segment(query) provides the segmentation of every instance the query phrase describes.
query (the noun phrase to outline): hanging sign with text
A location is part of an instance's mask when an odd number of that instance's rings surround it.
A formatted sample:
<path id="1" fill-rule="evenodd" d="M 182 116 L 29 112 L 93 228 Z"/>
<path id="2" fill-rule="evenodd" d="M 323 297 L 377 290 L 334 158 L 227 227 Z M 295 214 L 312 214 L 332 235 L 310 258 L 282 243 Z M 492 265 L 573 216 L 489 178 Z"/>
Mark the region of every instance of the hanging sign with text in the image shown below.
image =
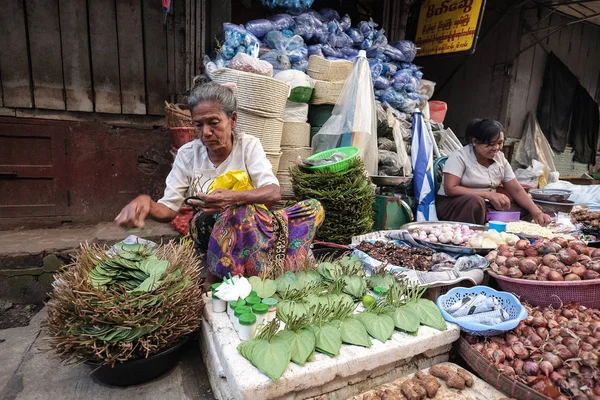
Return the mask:
<path id="1" fill-rule="evenodd" d="M 486 0 L 425 0 L 421 6 L 415 43 L 419 47 L 418 56 L 424 56 L 462 52 L 474 52 Z"/>

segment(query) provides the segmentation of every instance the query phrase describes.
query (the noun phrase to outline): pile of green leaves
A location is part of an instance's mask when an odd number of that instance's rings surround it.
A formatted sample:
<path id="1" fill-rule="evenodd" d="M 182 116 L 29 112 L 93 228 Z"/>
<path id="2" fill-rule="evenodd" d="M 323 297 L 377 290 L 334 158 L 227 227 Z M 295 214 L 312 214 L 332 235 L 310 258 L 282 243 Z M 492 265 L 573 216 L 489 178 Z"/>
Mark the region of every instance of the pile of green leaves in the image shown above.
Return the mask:
<path id="1" fill-rule="evenodd" d="M 279 322 L 272 323 L 262 330 L 254 340 L 241 343 L 238 349 L 241 354 L 273 380 L 277 380 L 284 372 L 290 361 L 302 366 L 313 359 L 316 351 L 335 358 L 339 353 L 343 343 L 369 348 L 372 344 L 371 337 L 382 342 L 389 340 L 395 329 L 411 334 L 416 335 L 421 324 L 441 330 L 447 329 L 445 321 L 435 303 L 421 298 L 425 289 L 416 287 L 405 280 L 398 280 L 392 275 L 385 272 L 365 278 L 360 258 L 347 256 L 340 259 L 322 262 L 312 269 L 296 273 L 287 272 L 274 280 L 251 279 L 253 290 L 262 290 L 279 300 L 276 321 L 285 322 L 285 329 L 278 332 Z M 387 295 L 360 313 L 356 313 L 357 306 L 369 287 L 381 286 L 388 289 Z"/>
<path id="2" fill-rule="evenodd" d="M 148 292 L 157 288 L 161 282 L 160 280 L 165 273 L 169 265 L 168 261 L 159 259 L 153 254 L 151 250 L 141 244 L 126 244 L 121 242 L 116 245 L 115 254 L 95 266 L 93 270 L 89 273 L 88 277 L 97 288 L 104 290 L 109 286 L 114 285 L 122 285 L 128 290 L 132 290 L 138 292 Z"/>
<path id="3" fill-rule="evenodd" d="M 373 231 L 373 214 L 374 194 L 362 162 L 356 158 L 350 164 L 349 168 L 340 172 L 332 172 L 320 170 L 311 170 L 295 166 L 290 169 L 295 197 L 299 200 L 313 198 L 320 201 L 325 211 L 325 220 L 317 232 L 316 239 L 324 241 L 343 244 L 350 243 L 352 236 L 364 234 Z"/>
<path id="4" fill-rule="evenodd" d="M 108 365 L 133 359 L 146 357 L 176 343 L 183 337 L 198 329 L 203 305 L 200 281 L 201 260 L 197 257 L 190 240 L 177 243 L 171 242 L 151 250 L 139 245 L 119 245 L 116 254 L 98 246 L 83 245 L 75 255 L 74 261 L 57 274 L 47 307 L 48 316 L 45 322 L 48 343 L 63 362 L 74 363 L 90 361 Z"/>

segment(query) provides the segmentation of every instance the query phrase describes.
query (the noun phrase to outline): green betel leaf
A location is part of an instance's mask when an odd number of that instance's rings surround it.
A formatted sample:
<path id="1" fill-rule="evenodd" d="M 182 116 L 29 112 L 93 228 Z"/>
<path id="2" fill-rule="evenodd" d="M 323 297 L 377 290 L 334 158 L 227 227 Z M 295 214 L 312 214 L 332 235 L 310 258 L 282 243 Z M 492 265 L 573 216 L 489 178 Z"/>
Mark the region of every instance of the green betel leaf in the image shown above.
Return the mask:
<path id="1" fill-rule="evenodd" d="M 387 290 L 396 283 L 395 278 L 390 274 L 376 274 L 372 275 L 368 278 L 369 280 L 369 284 L 371 288 L 379 287 L 383 287 Z"/>
<path id="2" fill-rule="evenodd" d="M 316 338 L 312 331 L 305 329 L 301 329 L 297 331 L 283 330 L 275 335 L 273 340 L 285 340 L 290 346 L 292 350 L 291 360 L 298 365 L 303 366 L 315 349 L 316 343 Z"/>
<path id="3" fill-rule="evenodd" d="M 342 272 L 340 265 L 338 263 L 325 262 L 318 264 L 318 270 L 322 277 L 326 280 L 330 281 L 338 279 L 341 276 Z"/>
<path id="4" fill-rule="evenodd" d="M 297 289 L 297 283 L 296 276 L 292 272 L 288 271 L 278 277 L 275 281 L 277 285 L 277 291 L 280 293 L 290 289 Z"/>
<path id="5" fill-rule="evenodd" d="M 321 327 L 317 327 L 315 331 L 314 330 L 316 341 L 316 350 L 332 357 L 339 355 L 339 351 L 342 344 L 342 340 L 340 331 L 334 325 L 329 323 L 324 323 Z"/>
<path id="6" fill-rule="evenodd" d="M 342 340 L 344 343 L 366 347 L 371 347 L 372 343 L 368 333 L 364 326 L 359 320 L 350 317 L 343 320 L 340 328 Z"/>
<path id="7" fill-rule="evenodd" d="M 353 275 L 355 276 L 344 276 L 345 285 L 342 292 L 349 294 L 355 298 L 362 298 L 366 290 L 366 284 L 363 278 L 359 276 Z"/>
<path id="8" fill-rule="evenodd" d="M 274 280 L 268 279 L 262 280 L 257 276 L 253 276 L 248 279 L 252 287 L 252 290 L 256 291 L 258 296 L 262 298 L 268 298 L 274 295 L 277 290 L 277 284 Z"/>
<path id="9" fill-rule="evenodd" d="M 430 300 L 425 299 L 421 298 L 416 303 L 419 311 L 420 319 L 421 324 L 443 331 L 447 329 L 447 325 L 440 311 L 435 303 Z"/>
<path id="10" fill-rule="evenodd" d="M 388 314 L 393 320 L 395 325 L 396 329 L 406 332 L 415 332 L 418 330 L 420 323 L 420 316 L 416 308 L 408 304 L 397 308 L 393 311 Z"/>
<path id="11" fill-rule="evenodd" d="M 356 316 L 366 329 L 369 334 L 376 339 L 384 343 L 391 338 L 395 327 L 393 319 L 389 316 L 384 314 L 379 314 L 379 315 L 368 312 L 363 312 Z"/>
<path id="12" fill-rule="evenodd" d="M 284 340 L 273 340 L 272 342 L 262 339 L 255 343 L 251 349 L 251 361 L 253 365 L 268 376 L 274 381 L 280 378 L 286 369 L 291 359 L 291 349 L 289 344 Z"/>

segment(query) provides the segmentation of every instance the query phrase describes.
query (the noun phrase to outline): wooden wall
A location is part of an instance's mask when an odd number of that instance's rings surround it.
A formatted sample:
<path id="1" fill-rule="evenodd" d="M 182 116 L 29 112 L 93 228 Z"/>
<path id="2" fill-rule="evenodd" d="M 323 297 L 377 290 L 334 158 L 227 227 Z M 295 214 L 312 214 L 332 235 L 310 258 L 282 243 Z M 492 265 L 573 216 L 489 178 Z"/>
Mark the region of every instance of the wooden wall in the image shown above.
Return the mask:
<path id="1" fill-rule="evenodd" d="M 203 29 L 205 0 L 172 0 L 172 11 L 167 18 L 167 25 L 163 24 L 163 12 L 161 2 L 156 0 L 4 0 L 0 18 L 0 106 L 3 115 L 12 115 L 6 110 L 22 108 L 132 115 L 162 115 L 164 108 L 164 100 L 173 100 L 190 86 L 193 76 L 198 71 L 205 44 Z"/>
<path id="2" fill-rule="evenodd" d="M 521 137 L 523 126 L 528 113 L 536 110 L 543 78 L 545 64 L 548 52 L 554 52 L 561 61 L 579 78 L 580 82 L 596 100 L 600 102 L 600 26 L 584 23 L 574 23 L 549 37 L 522 53 L 514 63 L 510 94 L 508 106 L 508 124 L 512 137 Z M 534 34 L 539 40 L 553 31 L 542 28 L 557 27 L 575 20 L 554 12 L 551 16 L 546 8 L 523 10 L 522 17 L 520 48 L 524 49 L 536 40 L 527 30 L 538 31 Z"/>

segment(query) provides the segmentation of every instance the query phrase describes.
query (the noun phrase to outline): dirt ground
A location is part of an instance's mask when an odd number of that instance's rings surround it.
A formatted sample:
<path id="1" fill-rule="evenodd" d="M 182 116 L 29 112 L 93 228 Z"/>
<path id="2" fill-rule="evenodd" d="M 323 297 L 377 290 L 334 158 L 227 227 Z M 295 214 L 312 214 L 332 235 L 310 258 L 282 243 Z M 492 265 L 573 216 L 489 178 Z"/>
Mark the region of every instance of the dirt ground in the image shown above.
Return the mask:
<path id="1" fill-rule="evenodd" d="M 41 310 L 42 305 L 32 304 L 15 304 L 0 300 L 0 329 L 4 329 L 27 326 L 33 316 Z"/>

